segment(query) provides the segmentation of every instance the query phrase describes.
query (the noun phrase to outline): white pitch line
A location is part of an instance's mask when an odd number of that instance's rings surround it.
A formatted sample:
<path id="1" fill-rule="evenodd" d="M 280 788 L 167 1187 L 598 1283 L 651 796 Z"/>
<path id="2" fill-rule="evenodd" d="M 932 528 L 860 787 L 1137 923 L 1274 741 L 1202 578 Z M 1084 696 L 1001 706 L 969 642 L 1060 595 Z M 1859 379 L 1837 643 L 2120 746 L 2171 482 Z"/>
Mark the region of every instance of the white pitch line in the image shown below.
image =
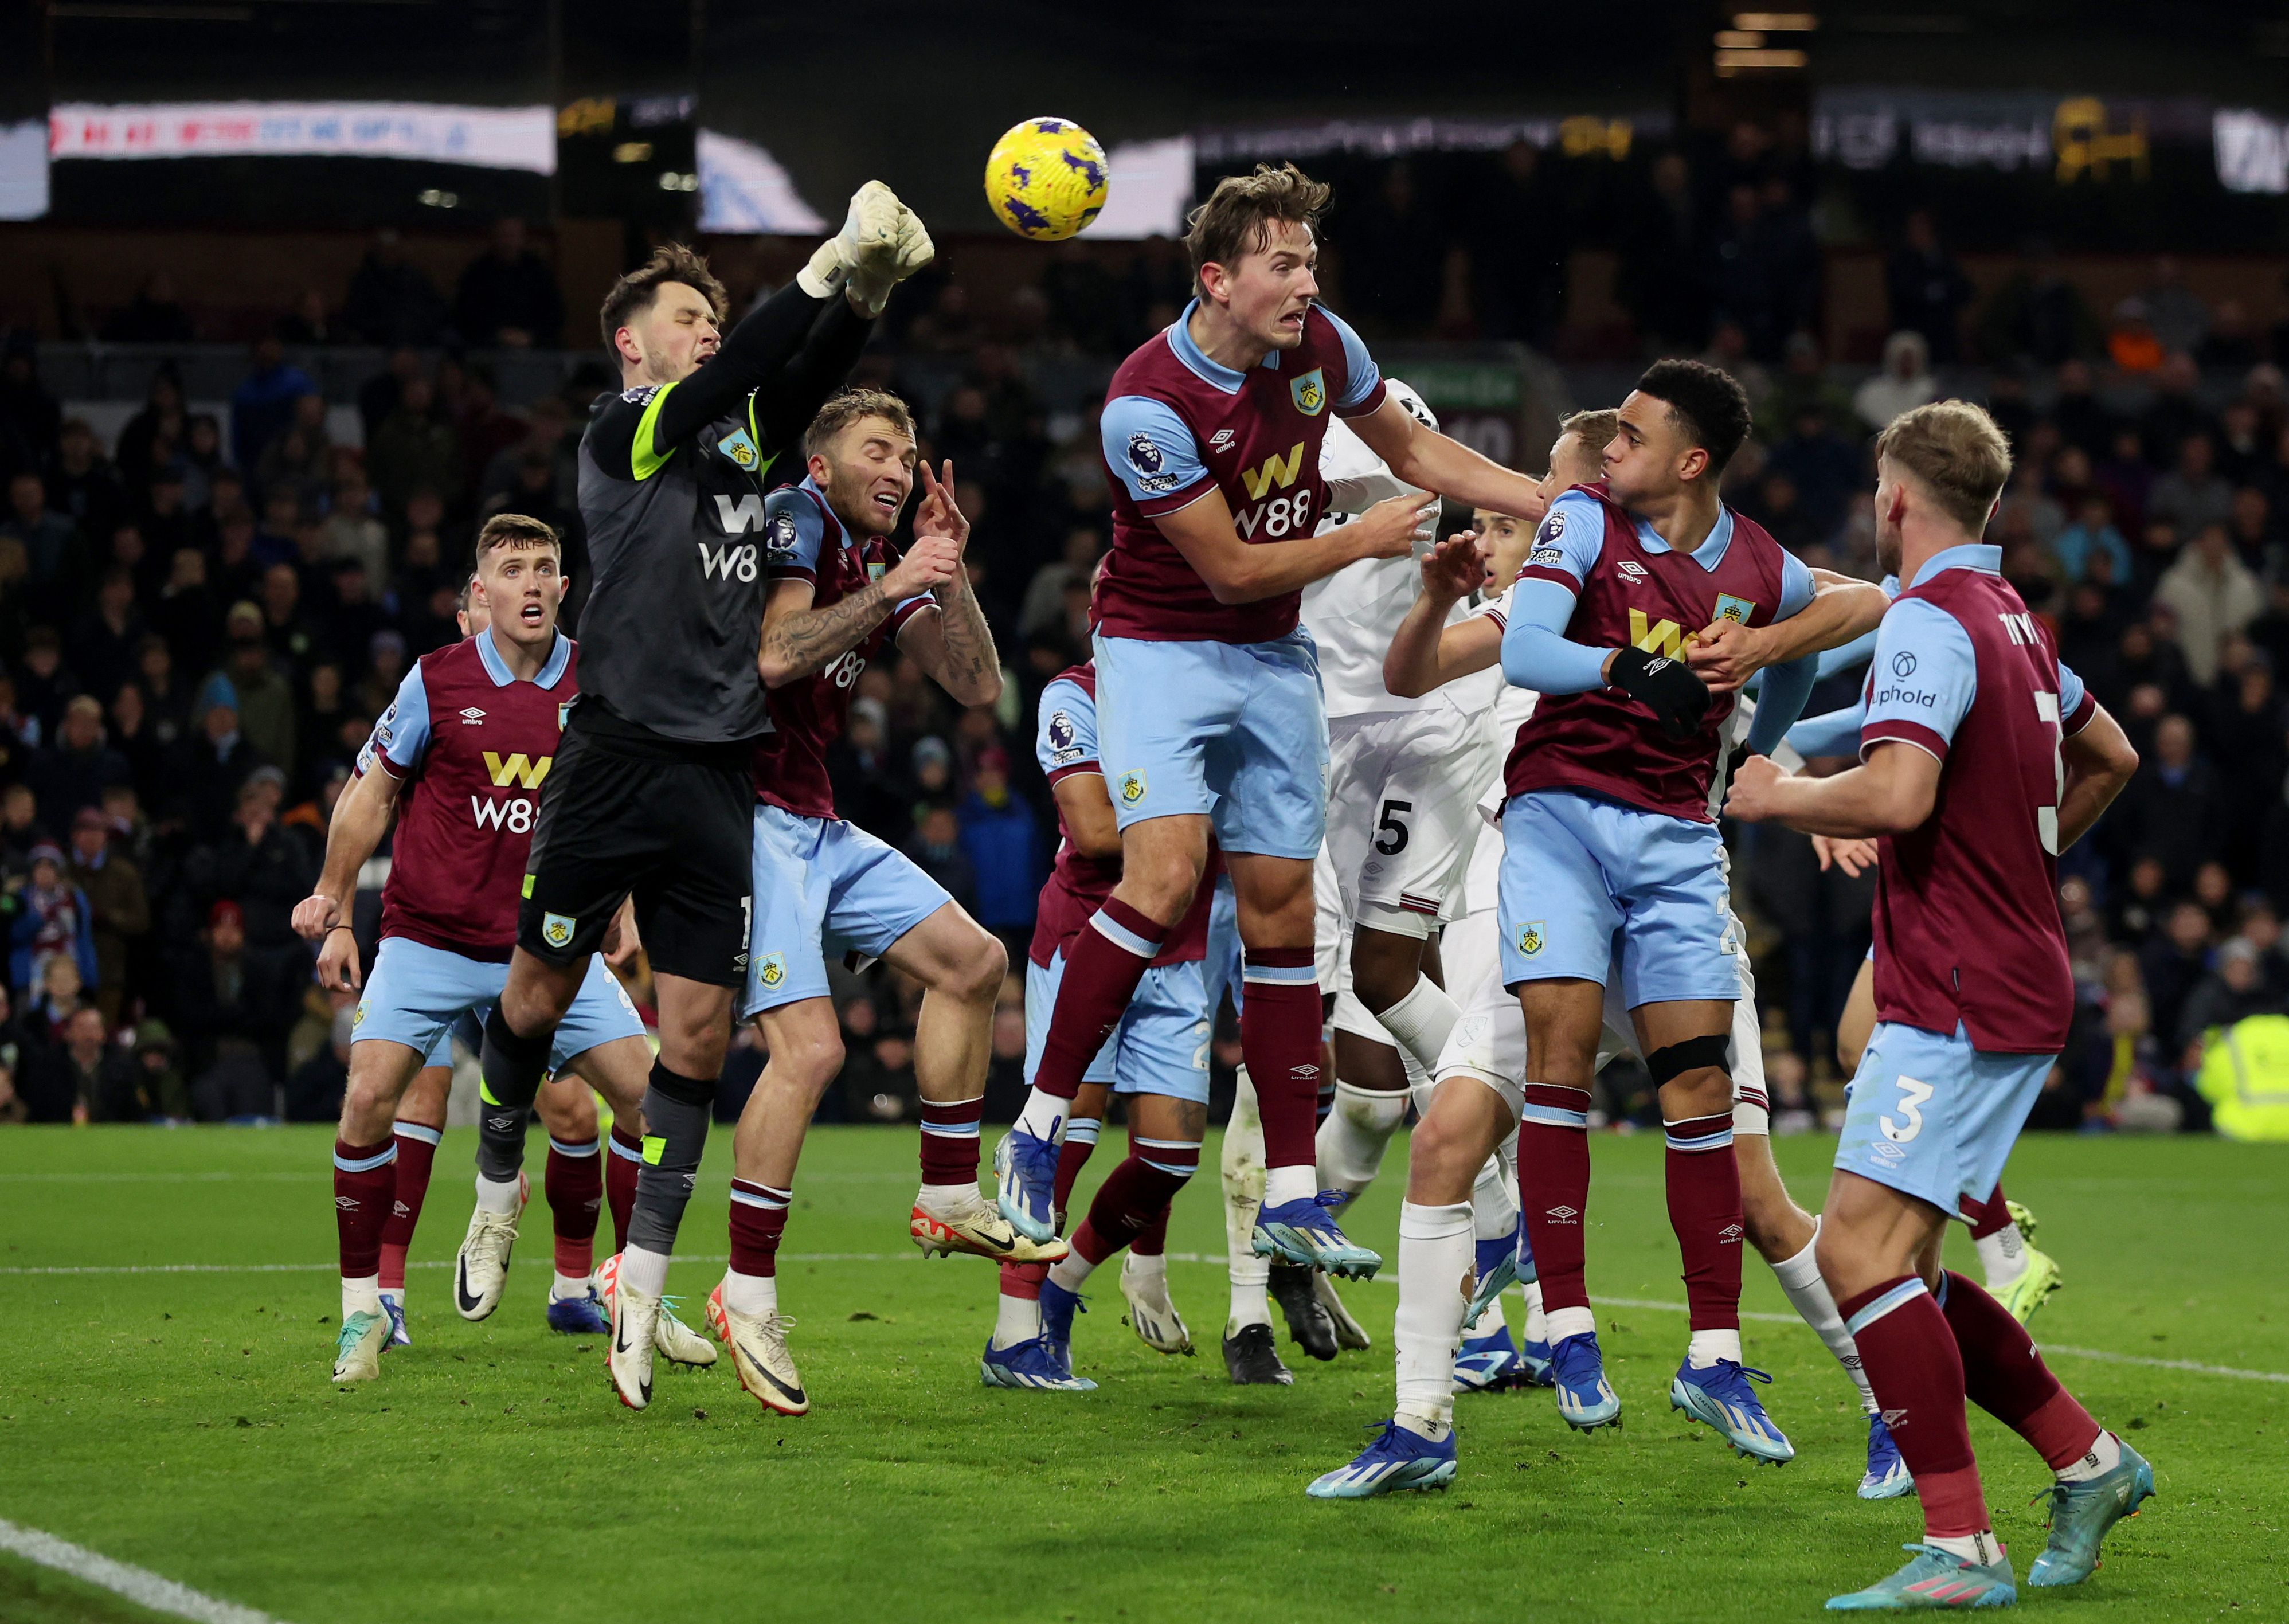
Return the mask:
<path id="1" fill-rule="evenodd" d="M 204 1624 L 281 1624 L 272 1615 L 203 1594 L 144 1568 L 117 1561 L 40 1531 L 0 1519 L 0 1548 L 34 1563 L 62 1572 L 80 1580 L 128 1598 L 147 1609 Z"/>
<path id="2" fill-rule="evenodd" d="M 257 1264 L 163 1264 L 113 1266 L 0 1266 L 0 1277 L 123 1276 L 157 1274 L 242 1274 L 331 1272 L 339 1266 L 332 1262 Z M 2250 1370 L 2181 1359 L 2166 1359 L 2042 1342 L 2045 1351 L 2110 1363 L 2288 1384 L 2289 1373 Z M 825 1252 L 780 1254 L 784 1262 L 916 1262 L 923 1261 L 918 1253 Z M 1687 1304 L 1663 1300 L 1594 1297 L 1595 1307 L 1677 1313 L 1687 1312 Z M 1800 1317 L 1792 1314 L 1742 1310 L 1741 1319 L 1788 1325 L 1803 1325 Z M 1166 1255 L 1168 1262 L 1222 1266 L 1227 1260 L 1222 1254 L 1169 1252 Z M 676 1254 L 676 1262 L 700 1264 L 729 1262 L 728 1254 Z M 408 1262 L 411 1269 L 443 1269 L 453 1266 L 451 1259 Z M 1370 1284 L 1396 1284 L 1393 1277 L 1378 1275 Z"/>

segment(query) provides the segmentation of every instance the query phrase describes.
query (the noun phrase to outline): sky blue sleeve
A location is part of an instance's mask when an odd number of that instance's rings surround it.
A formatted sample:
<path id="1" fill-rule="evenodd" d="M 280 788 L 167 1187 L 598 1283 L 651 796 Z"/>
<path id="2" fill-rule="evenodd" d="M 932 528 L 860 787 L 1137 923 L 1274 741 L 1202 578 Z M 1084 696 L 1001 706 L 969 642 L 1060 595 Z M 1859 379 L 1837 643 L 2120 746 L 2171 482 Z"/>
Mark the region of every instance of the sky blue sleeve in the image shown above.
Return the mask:
<path id="1" fill-rule="evenodd" d="M 1191 488 L 1207 476 L 1196 437 L 1168 402 L 1147 396 L 1128 395 L 1107 401 L 1101 418 L 1101 441 L 1105 460 L 1139 504 L 1154 502 Z"/>
<path id="2" fill-rule="evenodd" d="M 1605 511 L 1594 498 L 1583 492 L 1568 490 L 1553 502 L 1538 528 L 1527 562 L 1527 569 L 1558 570 L 1571 577 L 1577 588 L 1601 555 L 1605 532 Z"/>
<path id="3" fill-rule="evenodd" d="M 1545 694 L 1568 694 L 1591 691 L 1604 687 L 1603 666 L 1610 649 L 1592 648 L 1569 641 L 1563 633 L 1573 614 L 1576 595 L 1555 581 L 1521 578 L 1511 587 L 1502 649 L 1502 665 L 1510 683 Z"/>
<path id="4" fill-rule="evenodd" d="M 1092 697 L 1073 680 L 1061 678 L 1046 686 L 1038 703 L 1039 724 L 1036 744 L 1037 759 L 1044 775 L 1052 778 L 1067 771 L 1100 770 L 1096 705 Z"/>
<path id="5" fill-rule="evenodd" d="M 1866 712 L 1864 704 L 1857 702 L 1850 706 L 1800 720 L 1785 734 L 1785 743 L 1806 759 L 1820 756 L 1855 756 L 1859 752 L 1861 733 Z"/>
<path id="6" fill-rule="evenodd" d="M 360 752 L 357 765 L 361 775 L 371 768 L 378 758 L 386 759 L 386 768 L 393 777 L 403 778 L 418 764 L 427 746 L 431 733 L 431 720 L 422 667 L 418 662 L 408 670 L 390 706 L 377 722 L 366 745 Z"/>
<path id="7" fill-rule="evenodd" d="M 1800 612 L 1811 601 L 1816 592 L 1816 586 L 1808 567 L 1798 557 L 1783 552 L 1782 597 L 1774 617 L 1775 621 L 1787 619 Z"/>
<path id="8" fill-rule="evenodd" d="M 1968 633 L 1952 615 L 1923 599 L 1907 599 L 1895 603 L 1882 621 L 1870 679 L 1871 692 L 1862 736 L 1862 750 L 1883 739 L 1906 739 L 1942 756 L 1976 695 L 1977 660 Z"/>
<path id="9" fill-rule="evenodd" d="M 767 573 L 775 577 L 782 576 L 815 580 L 825 523 L 818 505 L 796 487 L 782 487 L 766 498 L 764 530 L 767 550 Z"/>
<path id="10" fill-rule="evenodd" d="M 1351 326 L 1323 306 L 1315 306 L 1331 322 L 1342 344 L 1348 378 L 1345 393 L 1333 402 L 1338 411 L 1358 405 L 1368 399 L 1381 380 L 1380 370 L 1364 344 Z"/>
<path id="11" fill-rule="evenodd" d="M 1819 653 L 1819 676 L 1824 679 L 1862 664 L 1871 657 L 1877 642 L 1877 631 L 1870 630 L 1844 645 Z"/>
<path id="12" fill-rule="evenodd" d="M 1767 668 L 1746 742 L 1751 753 L 1769 755 L 1798 718 L 1818 680 L 1819 659 L 1817 654 L 1808 654 L 1791 662 Z"/>
<path id="13" fill-rule="evenodd" d="M 2058 667 L 2060 681 L 2060 713 L 2062 721 L 2072 718 L 2084 704 L 2087 693 L 2086 685 L 2070 667 L 2061 662 Z"/>

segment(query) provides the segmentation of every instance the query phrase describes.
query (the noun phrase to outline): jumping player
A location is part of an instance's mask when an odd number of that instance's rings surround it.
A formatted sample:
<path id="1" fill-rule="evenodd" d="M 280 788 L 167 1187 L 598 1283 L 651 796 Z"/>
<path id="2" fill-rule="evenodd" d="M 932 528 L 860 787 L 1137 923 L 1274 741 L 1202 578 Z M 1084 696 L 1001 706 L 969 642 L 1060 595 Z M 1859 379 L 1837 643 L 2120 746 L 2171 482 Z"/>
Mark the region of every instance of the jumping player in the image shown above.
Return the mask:
<path id="1" fill-rule="evenodd" d="M 2056 856 L 2087 830 L 2135 769 L 2136 757 L 2119 728 L 2057 660 L 2048 631 L 1999 575 L 2000 550 L 1979 541 L 2011 470 L 2006 441 L 1979 408 L 1947 400 L 1902 413 L 1878 438 L 1878 558 L 1907 585 L 1879 631 L 1860 768 L 1824 779 L 1785 776 L 1770 760 L 1751 759 L 1735 779 L 1727 810 L 1748 821 L 1777 820 L 1811 833 L 1881 840 L 1875 922 L 1878 1023 L 1856 1075 L 1819 1236 L 1819 1262 L 1915 1479 L 1926 1529 L 1909 1564 L 1870 1588 L 1830 1601 L 1838 1611 L 2008 1605 L 2016 1599 L 2014 1571 L 1990 1524 L 1966 1422 L 1966 1397 L 2026 1438 L 2054 1470 L 2049 1541 L 2027 1574 L 2036 1587 L 2078 1583 L 2095 1569 L 2102 1535 L 2155 1491 L 2152 1468 L 2062 1389 L 2019 1323 L 1972 1280 L 1939 1268 L 1942 1233 L 1961 1199 L 1990 1190 L 2068 1032 L 2074 995 L 2055 893 Z"/>
<path id="2" fill-rule="evenodd" d="M 1423 426 L 1390 398 L 1363 344 L 1316 302 L 1314 221 L 1329 192 L 1290 165 L 1225 179 L 1193 216 L 1185 239 L 1199 294 L 1177 322 L 1135 352 L 1114 375 L 1100 426 L 1113 494 L 1113 555 L 1101 593 L 1097 652 L 1101 739 L 1124 851 L 1121 881 L 1072 949 L 1031 1097 L 996 1156 L 1002 1210 L 1025 1234 L 1049 1236 L 1057 1139 L 1081 1079 L 1200 888 L 1213 834 L 1230 865 L 1246 962 L 1241 1039 L 1264 1121 L 1267 1191 L 1251 1241 L 1262 1253 L 1344 1274 L 1370 1274 L 1381 1260 L 1349 1241 L 1315 1198 L 1313 1131 L 1322 1066 L 1321 1003 L 1313 967 L 1311 868 L 1324 837 L 1328 730 L 1311 642 L 1296 624 L 1302 586 L 1360 558 L 1400 556 L 1428 502 L 1403 497 L 1323 536 L 1312 533 L 1326 503 L 1318 451 L 1332 411 L 1408 486 L 1510 513 L 1535 512 L 1535 483 Z"/>
<path id="3" fill-rule="evenodd" d="M 1007 961 L 1001 945 L 904 854 L 837 816 L 825 754 L 845 729 L 853 688 L 867 663 L 891 641 L 963 705 L 993 705 L 1001 688 L 998 654 L 962 563 L 969 525 L 953 499 L 951 463 L 935 478 L 925 466 L 915 544 L 902 559 L 889 540 L 914 485 L 915 425 L 899 398 L 876 389 L 848 389 L 827 401 L 805 433 L 806 479 L 773 493 L 764 506 L 769 591 L 759 656 L 770 722 L 754 753 L 754 874 L 757 903 L 742 1014 L 756 1020 L 770 1057 L 743 1112 L 735 1142 L 730 1267 L 709 1308 L 744 1386 L 769 1409 L 801 1415 L 810 1404 L 786 1347 L 774 1270 L 802 1142 L 821 1095 L 841 1071 L 844 1054 L 825 966 L 829 952 L 878 958 L 923 985 L 914 1067 L 922 1103 L 921 1186 L 911 1213 L 910 1231 L 927 1254 L 961 1251 L 1028 1262 L 1064 1253 L 1023 1239 L 978 1192 L 979 1128 L 994 1006 Z M 650 1389 L 648 1349 L 622 1356 L 615 1348 L 612 1377 L 624 1401 L 641 1409 Z"/>
<path id="4" fill-rule="evenodd" d="M 695 1182 L 754 924 L 752 747 L 770 722 L 756 659 L 768 584 L 761 552 L 764 500 L 776 463 L 849 370 L 894 284 L 931 258 L 928 234 L 887 188 L 871 181 L 855 195 L 841 234 L 820 248 L 794 282 L 722 336 L 723 291 L 698 254 L 671 244 L 618 281 L 606 296 L 599 324 L 620 366 L 622 389 L 598 401 L 579 448 L 579 504 L 595 575 L 583 615 L 585 687 L 541 796 L 507 985 L 486 1027 L 482 1064 L 493 1120 L 514 1120 L 536 1095 L 553 1037 L 624 901 L 631 897 L 657 986 L 659 1042 L 642 1108 L 646 1141 L 630 1235 L 608 1294 L 645 1328 L 657 1328 L 674 1234 Z M 615 1347 L 630 1357 L 628 1328 L 616 1325 Z"/>
<path id="5" fill-rule="evenodd" d="M 1055 1196 L 1060 1230 L 1066 1193 L 1097 1140 L 1108 1093 L 1128 1098 L 1129 1154 L 1102 1182 L 1065 1259 L 1049 1266 L 1003 1264 L 997 1324 L 980 1361 L 983 1381 L 993 1387 L 1089 1391 L 1097 1383 L 1073 1373 L 1070 1342 L 1080 1287 L 1097 1267 L 1127 1246 L 1120 1284 L 1139 1339 L 1163 1353 L 1191 1352 L 1190 1334 L 1168 1295 L 1162 1246 L 1170 1202 L 1197 1169 L 1206 1125 L 1209 1020 L 1206 971 L 1209 917 L 1216 888 L 1211 876 L 1149 969 L 1113 1036 L 1086 1074 L 1060 1152 Z M 1057 802 L 1062 839 L 1055 867 L 1042 894 L 1027 970 L 1028 1070 L 1035 1068 L 1069 950 L 1120 880 L 1121 847 L 1100 759 L 1096 670 L 1088 662 L 1062 673 L 1044 688 L 1039 704 L 1037 754 Z"/>
<path id="6" fill-rule="evenodd" d="M 358 985 L 356 945 L 344 916 L 356 873 L 403 801 L 376 960 L 358 1009 L 335 1166 L 344 1298 L 334 1380 L 371 1380 L 394 1327 L 379 1298 L 379 1254 L 395 1194 L 394 1119 L 400 1096 L 459 1019 L 499 998 L 538 789 L 559 746 L 562 713 L 575 691 L 576 646 L 555 625 L 564 588 L 556 533 L 534 519 L 505 514 L 489 520 L 477 540 L 479 590 L 491 615 L 484 633 L 424 657 L 408 674 L 359 760 L 356 790 L 336 807 L 320 889 L 297 907 L 299 927 L 326 938 L 318 967 L 324 985 Z M 641 1023 L 611 973 L 595 962 L 560 1029 L 553 1058 L 559 1069 L 575 1062 L 625 1115 L 634 1116 L 650 1057 Z M 553 1104 L 550 1193 L 567 1236 L 551 1298 L 591 1299 L 586 1262 L 577 1255 L 594 1231 L 602 1186 L 594 1105 L 582 1089 Z M 522 1118 L 507 1163 L 496 1160 L 504 1135 L 481 1146 L 478 1210 L 456 1279 L 456 1306 L 466 1318 L 483 1318 L 497 1304 L 528 1188 L 522 1171 Z"/>

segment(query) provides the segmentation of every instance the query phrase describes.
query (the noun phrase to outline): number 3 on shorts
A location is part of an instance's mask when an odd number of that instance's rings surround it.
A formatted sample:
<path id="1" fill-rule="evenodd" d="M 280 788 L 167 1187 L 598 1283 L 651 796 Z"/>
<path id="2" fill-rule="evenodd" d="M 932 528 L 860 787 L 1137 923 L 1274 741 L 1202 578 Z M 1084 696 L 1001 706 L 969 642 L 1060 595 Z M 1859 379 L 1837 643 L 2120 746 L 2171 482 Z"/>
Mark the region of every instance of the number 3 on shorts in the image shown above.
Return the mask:
<path id="1" fill-rule="evenodd" d="M 1919 1107 L 1933 1097 L 1934 1090 L 1931 1086 L 1903 1075 L 1895 1079 L 1902 1095 L 1899 1110 L 1905 1119 L 1904 1126 L 1896 1126 L 1889 1113 L 1878 1118 L 1878 1124 L 1886 1140 L 1895 1143 L 1906 1143 L 1916 1138 L 1923 1125 L 1923 1117 Z"/>

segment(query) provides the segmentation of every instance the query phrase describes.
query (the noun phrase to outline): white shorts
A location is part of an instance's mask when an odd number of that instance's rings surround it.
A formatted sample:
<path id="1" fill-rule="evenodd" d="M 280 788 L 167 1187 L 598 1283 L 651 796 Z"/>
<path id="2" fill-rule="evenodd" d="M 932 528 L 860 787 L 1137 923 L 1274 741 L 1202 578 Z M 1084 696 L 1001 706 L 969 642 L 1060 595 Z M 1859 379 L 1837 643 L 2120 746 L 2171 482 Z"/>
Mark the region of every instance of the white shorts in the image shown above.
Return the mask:
<path id="1" fill-rule="evenodd" d="M 1474 799 L 1499 765 L 1500 754 L 1487 717 L 1444 705 L 1417 712 L 1341 718 L 1330 723 L 1330 776 L 1326 839 L 1315 872 L 1315 897 L 1320 914 L 1318 966 L 1323 989 L 1336 986 L 1341 939 L 1328 928 L 1329 915 L 1348 922 L 1368 918 L 1376 928 L 1422 937 L 1460 913 L 1459 891 L 1484 824 Z"/>

